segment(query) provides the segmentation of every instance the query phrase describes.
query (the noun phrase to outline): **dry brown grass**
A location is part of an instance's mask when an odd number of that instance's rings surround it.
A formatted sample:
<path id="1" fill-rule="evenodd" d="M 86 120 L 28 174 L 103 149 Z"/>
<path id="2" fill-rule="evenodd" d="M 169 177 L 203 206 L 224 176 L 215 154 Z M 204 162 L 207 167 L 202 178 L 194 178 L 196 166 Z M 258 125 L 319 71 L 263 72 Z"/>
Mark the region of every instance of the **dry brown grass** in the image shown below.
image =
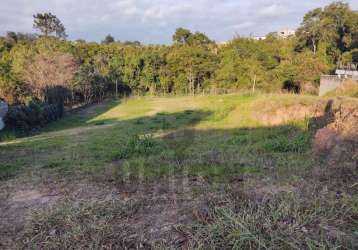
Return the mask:
<path id="1" fill-rule="evenodd" d="M 327 96 L 343 96 L 354 97 L 358 97 L 358 82 L 356 81 L 351 80 L 347 80 L 341 84 L 337 89 L 328 93 Z"/>

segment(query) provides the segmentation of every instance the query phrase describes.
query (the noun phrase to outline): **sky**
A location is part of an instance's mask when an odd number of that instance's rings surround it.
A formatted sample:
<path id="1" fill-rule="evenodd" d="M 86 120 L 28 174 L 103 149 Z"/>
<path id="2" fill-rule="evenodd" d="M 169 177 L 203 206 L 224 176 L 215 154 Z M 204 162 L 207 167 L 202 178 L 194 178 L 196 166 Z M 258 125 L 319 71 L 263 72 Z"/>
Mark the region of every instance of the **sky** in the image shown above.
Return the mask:
<path id="1" fill-rule="evenodd" d="M 188 28 L 194 31 L 201 31 L 217 42 L 227 41 L 238 35 L 243 36 L 262 36 L 270 32 L 290 28 L 298 27 L 304 14 L 310 10 L 318 7 L 322 7 L 332 2 L 324 0 L 45 0 L 1 0 L 0 9 L 0 36 L 9 31 L 32 33 L 36 32 L 32 26 L 32 15 L 39 12 L 50 12 L 54 14 L 63 22 L 70 40 L 82 39 L 100 42 L 109 33 L 117 40 L 124 41 L 132 41 L 137 40 L 147 44 L 166 44 L 171 43 L 172 35 L 178 27 Z M 347 1 L 353 9 L 358 10 L 358 0 Z"/>

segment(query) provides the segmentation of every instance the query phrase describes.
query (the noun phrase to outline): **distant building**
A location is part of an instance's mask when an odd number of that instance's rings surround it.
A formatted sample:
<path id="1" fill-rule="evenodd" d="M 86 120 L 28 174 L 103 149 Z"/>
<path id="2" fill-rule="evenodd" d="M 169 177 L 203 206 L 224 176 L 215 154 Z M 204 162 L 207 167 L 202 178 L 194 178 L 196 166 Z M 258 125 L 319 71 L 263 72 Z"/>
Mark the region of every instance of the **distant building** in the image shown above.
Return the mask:
<path id="1" fill-rule="evenodd" d="M 276 32 L 276 34 L 278 37 L 286 39 L 287 38 L 291 36 L 294 36 L 296 32 L 296 30 L 292 29 L 287 29 L 283 30 Z"/>
<path id="2" fill-rule="evenodd" d="M 220 41 L 222 42 L 217 42 L 215 43 L 219 46 L 225 46 L 229 44 L 230 43 L 226 41 Z"/>
<path id="3" fill-rule="evenodd" d="M 341 63 L 337 65 L 337 68 L 335 72 L 335 75 L 322 75 L 320 79 L 320 84 L 319 95 L 322 96 L 329 92 L 334 90 L 340 86 L 345 80 L 349 79 L 357 82 L 358 85 L 358 64 L 351 63 L 347 64 L 341 64 Z"/>
<path id="4" fill-rule="evenodd" d="M 252 38 L 255 40 L 259 40 L 257 41 L 261 40 L 265 40 L 266 38 L 266 36 L 256 36 Z"/>
<path id="5" fill-rule="evenodd" d="M 271 32 L 269 33 L 265 36 L 255 36 L 251 37 L 252 39 L 257 40 L 265 40 L 267 37 L 272 36 L 284 39 L 288 38 L 295 35 L 296 31 L 297 30 L 291 29 L 286 29 L 279 31 L 275 32 Z"/>

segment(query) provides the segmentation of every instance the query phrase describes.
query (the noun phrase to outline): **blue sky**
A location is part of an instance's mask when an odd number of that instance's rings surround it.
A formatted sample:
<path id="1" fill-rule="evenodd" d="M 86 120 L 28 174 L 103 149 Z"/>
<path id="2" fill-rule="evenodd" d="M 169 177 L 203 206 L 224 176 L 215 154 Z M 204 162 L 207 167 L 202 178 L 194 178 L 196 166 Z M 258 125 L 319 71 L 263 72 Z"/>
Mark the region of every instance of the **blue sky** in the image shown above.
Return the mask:
<path id="1" fill-rule="evenodd" d="M 1 0 L 0 15 L 0 35 L 7 31 L 34 32 L 32 25 L 32 14 L 39 12 L 51 12 L 59 17 L 64 24 L 70 39 L 84 39 L 90 41 L 101 41 L 109 32 L 118 40 L 138 40 L 148 44 L 165 43 L 170 43 L 172 35 L 177 27 L 183 27 L 204 32 L 212 39 L 219 41 L 226 41 L 236 35 L 247 36 L 251 34 L 255 36 L 265 35 L 269 32 L 287 28 L 294 28 L 299 25 L 304 14 L 313 8 L 325 6 L 333 1 L 319 0 L 46 0 Z M 358 0 L 347 1 L 353 9 L 358 9 Z"/>

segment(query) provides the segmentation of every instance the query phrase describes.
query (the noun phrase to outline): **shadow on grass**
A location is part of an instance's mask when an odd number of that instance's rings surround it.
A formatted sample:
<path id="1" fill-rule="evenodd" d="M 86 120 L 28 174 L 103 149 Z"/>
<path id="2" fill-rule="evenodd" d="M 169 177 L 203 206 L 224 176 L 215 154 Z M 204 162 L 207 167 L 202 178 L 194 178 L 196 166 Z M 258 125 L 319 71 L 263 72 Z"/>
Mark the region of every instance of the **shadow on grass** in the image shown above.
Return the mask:
<path id="1" fill-rule="evenodd" d="M 109 127 L 82 134 L 79 139 L 72 136 L 63 141 L 51 139 L 41 140 L 35 144 L 18 147 L 0 147 L 0 160 L 5 160 L 2 149 L 8 150 L 8 157 L 23 160 L 25 164 L 39 164 L 42 170 L 53 170 L 60 173 L 62 179 L 64 171 L 73 175 L 76 169 L 89 170 L 98 181 L 111 183 L 111 193 L 98 193 L 88 185 L 88 197 L 80 199 L 79 192 L 74 192 L 79 202 L 68 199 L 69 203 L 59 204 L 44 213 L 40 212 L 33 217 L 26 235 L 31 241 L 21 240 L 29 245 L 52 244 L 56 246 L 68 243 L 71 248 L 87 247 L 95 239 L 103 240 L 110 247 L 123 243 L 124 247 L 135 246 L 143 239 L 152 239 L 152 232 L 156 232 L 155 239 L 166 236 L 159 234 L 157 228 L 163 225 L 166 235 L 169 224 L 176 233 L 179 229 L 186 239 L 192 240 L 191 246 L 203 247 L 257 249 L 263 248 L 276 249 L 334 249 L 344 246 L 348 249 L 356 249 L 356 215 L 357 200 L 338 190 L 329 193 L 326 184 L 313 176 L 293 182 L 293 178 L 314 173 L 307 170 L 316 164 L 314 155 L 311 151 L 311 140 L 316 128 L 327 123 L 324 117 L 279 126 L 203 129 L 192 127 L 211 116 L 211 112 L 187 111 L 175 113 L 159 113 L 153 116 L 120 121 Z M 180 239 L 180 241 L 163 241 L 178 247 L 177 242 L 185 247 L 189 241 Z M 13 167 L 6 165 L 2 174 L 8 172 L 8 179 L 14 175 Z M 116 200 L 111 200 L 114 196 L 129 202 L 124 204 Z M 289 186 L 281 185 L 282 178 L 289 182 Z M 113 183 L 120 187 L 113 193 Z M 220 186 L 211 184 L 222 184 L 223 180 L 230 182 Z M 120 186 L 124 181 L 131 185 Z M 116 225 L 126 225 L 117 230 Z M 251 175 L 260 176 L 255 180 Z M 104 119 L 104 124 L 112 122 Z M 75 226 L 75 231 L 68 225 Z"/>
<path id="2" fill-rule="evenodd" d="M 128 155 L 135 151 L 142 152 L 138 148 L 133 151 L 127 145 L 127 149 L 122 148 L 129 143 L 134 147 L 138 147 L 136 143 L 142 144 L 142 135 L 149 141 L 152 134 L 159 132 L 193 126 L 208 117 L 211 113 L 207 112 L 187 110 L 182 112 L 172 113 L 159 113 L 153 116 L 144 117 L 128 120 L 121 121 L 117 119 L 102 119 L 100 124 L 92 123 L 98 126 L 81 127 L 95 117 L 108 110 L 111 106 L 106 105 L 104 109 L 97 109 L 91 114 L 73 114 L 66 120 L 60 121 L 48 130 L 63 130 L 62 134 L 49 134 L 43 133 L 37 136 L 25 138 L 0 144 L 0 165 L 5 167 L 0 168 L 0 178 L 4 179 L 15 176 L 14 172 L 18 173 L 20 169 L 26 167 L 41 166 L 45 168 L 56 169 L 60 168 L 71 169 L 75 166 L 100 165 L 117 159 L 122 154 Z M 74 130 L 64 130 L 67 128 L 78 128 Z M 100 126 L 112 123 L 113 126 Z M 112 107 L 119 104 L 117 101 Z M 93 128 L 95 132 L 90 132 Z"/>
<path id="3" fill-rule="evenodd" d="M 99 104 L 97 103 L 89 105 L 85 107 L 79 108 L 75 110 L 67 112 L 66 113 L 63 119 L 60 120 L 49 125 L 39 132 L 49 132 L 62 130 L 74 128 L 83 126 L 87 126 L 91 124 L 90 121 L 104 113 L 121 104 L 123 100 L 119 99 L 108 99 Z M 91 123 L 94 125 L 96 123 Z"/>
<path id="4" fill-rule="evenodd" d="M 114 174 L 116 180 L 123 182 L 134 179 L 145 180 L 154 180 L 159 177 L 202 177 L 214 182 L 230 181 L 240 179 L 246 175 L 256 175 L 269 176 L 280 179 L 287 178 L 287 181 L 300 176 L 308 169 L 312 168 L 317 162 L 311 150 L 312 131 L 293 125 L 283 125 L 272 127 L 225 129 L 208 129 L 204 130 L 187 128 L 164 134 L 157 137 L 132 137 L 128 142 L 123 144 L 121 148 L 117 148 L 118 153 L 113 160 L 118 161 L 114 165 L 115 169 Z"/>
<path id="5" fill-rule="evenodd" d="M 26 167 L 30 169 L 34 166 L 65 174 L 72 174 L 76 172 L 85 172 L 97 175 L 107 175 L 107 166 L 111 166 L 108 177 L 122 182 L 128 179 L 151 179 L 159 177 L 178 176 L 204 176 L 205 178 L 234 179 L 246 174 L 268 174 L 278 176 L 288 176 L 293 171 L 290 178 L 294 178 L 296 172 L 300 173 L 316 164 L 315 159 L 311 151 L 311 140 L 314 130 L 311 125 L 313 120 L 302 122 L 270 127 L 219 129 L 201 129 L 192 127 L 210 118 L 213 113 L 196 110 L 189 110 L 173 113 L 158 113 L 154 115 L 125 120 L 111 119 L 104 119 L 90 124 L 98 126 L 81 127 L 81 126 L 119 103 L 115 102 L 96 109 L 91 113 L 73 115 L 74 121 L 80 116 L 80 122 L 64 121 L 65 124 L 57 125 L 61 128 L 79 127 L 79 129 L 64 131 L 60 134 L 43 135 L 12 143 L 0 145 L 0 165 L 7 166 L 4 170 L 0 169 L 1 178 L 13 177 L 21 168 Z"/>

